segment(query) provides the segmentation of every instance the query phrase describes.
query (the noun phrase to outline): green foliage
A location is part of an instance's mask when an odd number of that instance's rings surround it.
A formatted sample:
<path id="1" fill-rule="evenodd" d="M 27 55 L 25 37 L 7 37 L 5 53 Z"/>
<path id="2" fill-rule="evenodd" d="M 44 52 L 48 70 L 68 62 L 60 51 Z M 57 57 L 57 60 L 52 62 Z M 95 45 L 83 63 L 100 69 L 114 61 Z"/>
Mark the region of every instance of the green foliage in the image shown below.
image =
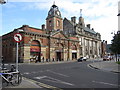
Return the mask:
<path id="1" fill-rule="evenodd" d="M 117 34 L 114 35 L 111 46 L 110 48 L 113 53 L 116 54 L 120 54 L 120 31 L 118 31 Z"/>
<path id="2" fill-rule="evenodd" d="M 115 62 L 119 64 L 120 64 L 120 60 L 119 62 Z"/>

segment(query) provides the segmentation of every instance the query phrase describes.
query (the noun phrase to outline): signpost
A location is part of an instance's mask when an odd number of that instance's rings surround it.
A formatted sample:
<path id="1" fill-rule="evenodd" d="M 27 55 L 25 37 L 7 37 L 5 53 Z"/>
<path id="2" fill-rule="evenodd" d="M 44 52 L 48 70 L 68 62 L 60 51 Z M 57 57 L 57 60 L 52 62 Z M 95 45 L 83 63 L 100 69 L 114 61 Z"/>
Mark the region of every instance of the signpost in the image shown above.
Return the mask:
<path id="1" fill-rule="evenodd" d="M 16 43 L 16 71 L 18 71 L 18 42 L 19 44 L 22 40 L 22 35 L 20 33 L 16 33 L 15 35 L 14 33 L 14 40 Z"/>

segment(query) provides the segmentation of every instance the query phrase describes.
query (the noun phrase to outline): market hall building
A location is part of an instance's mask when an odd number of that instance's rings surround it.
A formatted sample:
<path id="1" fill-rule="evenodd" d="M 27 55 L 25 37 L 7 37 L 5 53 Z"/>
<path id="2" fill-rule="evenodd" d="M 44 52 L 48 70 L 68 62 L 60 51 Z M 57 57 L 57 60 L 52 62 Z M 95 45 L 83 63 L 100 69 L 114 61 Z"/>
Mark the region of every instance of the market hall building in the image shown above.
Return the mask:
<path id="1" fill-rule="evenodd" d="M 63 20 L 61 16 L 61 13 L 56 5 L 52 5 L 48 13 L 48 15 L 46 19 L 46 26 L 43 24 L 41 29 L 35 28 L 28 25 L 24 25 L 21 27 L 13 30 L 13 31 L 6 34 L 2 36 L 2 53 L 4 61 L 5 62 L 15 62 L 16 58 L 16 42 L 14 42 L 13 38 L 14 34 L 19 32 L 22 35 L 23 39 L 19 44 L 19 50 L 18 48 L 19 57 L 18 55 L 19 61 L 20 62 L 28 62 L 33 61 L 35 62 L 36 60 L 40 62 L 47 61 L 60 61 L 71 60 L 75 60 L 80 57 L 79 45 L 79 41 L 78 37 L 70 37 L 66 36 L 63 32 Z"/>
<path id="2" fill-rule="evenodd" d="M 41 29 L 33 27 L 31 27 L 28 25 L 23 25 L 22 27 L 15 29 L 11 32 L 2 36 L 2 50 L 3 58 L 5 62 L 15 62 L 16 58 L 16 42 L 14 42 L 13 38 L 14 34 L 19 32 L 22 35 L 23 39 L 19 44 L 19 54 L 18 59 L 19 57 L 19 62 L 36 62 L 36 60 L 40 62 L 59 61 L 76 60 L 81 57 L 93 58 L 97 58 L 101 56 L 101 36 L 100 34 L 95 32 L 93 28 L 91 30 L 90 24 L 89 24 L 86 26 L 85 27 L 84 19 L 81 15 L 79 18 L 79 22 L 77 24 L 76 19 L 76 17 L 72 17 L 70 21 L 66 18 L 63 19 L 60 12 L 58 7 L 54 4 L 53 4 L 48 12 L 48 15 L 46 19 L 46 26 L 44 23 L 41 27 Z"/>

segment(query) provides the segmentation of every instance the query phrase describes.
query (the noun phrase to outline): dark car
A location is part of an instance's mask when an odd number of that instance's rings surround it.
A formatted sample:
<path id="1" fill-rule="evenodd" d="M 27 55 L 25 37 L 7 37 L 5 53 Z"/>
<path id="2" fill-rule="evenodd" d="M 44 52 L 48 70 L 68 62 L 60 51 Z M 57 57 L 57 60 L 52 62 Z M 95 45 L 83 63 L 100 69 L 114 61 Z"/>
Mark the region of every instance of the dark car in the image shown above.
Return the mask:
<path id="1" fill-rule="evenodd" d="M 78 62 L 82 62 L 83 61 L 83 57 L 80 57 L 78 60 Z"/>

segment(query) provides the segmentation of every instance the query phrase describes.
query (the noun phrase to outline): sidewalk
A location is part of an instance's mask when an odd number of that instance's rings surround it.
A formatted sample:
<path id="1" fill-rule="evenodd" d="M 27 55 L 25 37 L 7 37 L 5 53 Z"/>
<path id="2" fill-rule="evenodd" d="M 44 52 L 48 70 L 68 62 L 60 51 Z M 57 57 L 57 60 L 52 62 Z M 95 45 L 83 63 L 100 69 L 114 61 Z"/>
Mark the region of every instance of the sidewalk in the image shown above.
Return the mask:
<path id="1" fill-rule="evenodd" d="M 94 62 L 89 64 L 89 66 L 93 68 L 98 69 L 104 70 L 116 73 L 120 73 L 120 70 L 117 68 L 120 68 L 120 65 L 118 64 L 114 61 L 102 61 L 100 62 Z"/>
<path id="2" fill-rule="evenodd" d="M 68 61 L 56 61 L 52 62 L 54 61 L 48 62 L 40 62 L 34 63 L 36 62 L 23 63 L 19 63 L 19 65 L 39 65 L 52 64 L 56 64 L 65 63 L 76 62 L 78 60 L 70 60 Z"/>
<path id="3" fill-rule="evenodd" d="M 59 90 L 57 89 L 61 90 L 59 88 L 52 86 L 39 82 L 29 79 L 28 79 L 24 77 L 23 78 L 21 84 L 17 86 L 12 86 L 14 85 L 9 84 L 9 86 L 4 86 L 6 87 L 3 86 L 2 88 L 38 88 L 42 90 L 45 90 L 51 88 Z"/>
<path id="4" fill-rule="evenodd" d="M 35 83 L 25 78 L 23 78 L 21 84 L 17 86 L 14 86 L 10 84 L 8 86 L 4 86 L 4 85 L 3 83 L 3 88 L 43 88 L 41 87 Z"/>

